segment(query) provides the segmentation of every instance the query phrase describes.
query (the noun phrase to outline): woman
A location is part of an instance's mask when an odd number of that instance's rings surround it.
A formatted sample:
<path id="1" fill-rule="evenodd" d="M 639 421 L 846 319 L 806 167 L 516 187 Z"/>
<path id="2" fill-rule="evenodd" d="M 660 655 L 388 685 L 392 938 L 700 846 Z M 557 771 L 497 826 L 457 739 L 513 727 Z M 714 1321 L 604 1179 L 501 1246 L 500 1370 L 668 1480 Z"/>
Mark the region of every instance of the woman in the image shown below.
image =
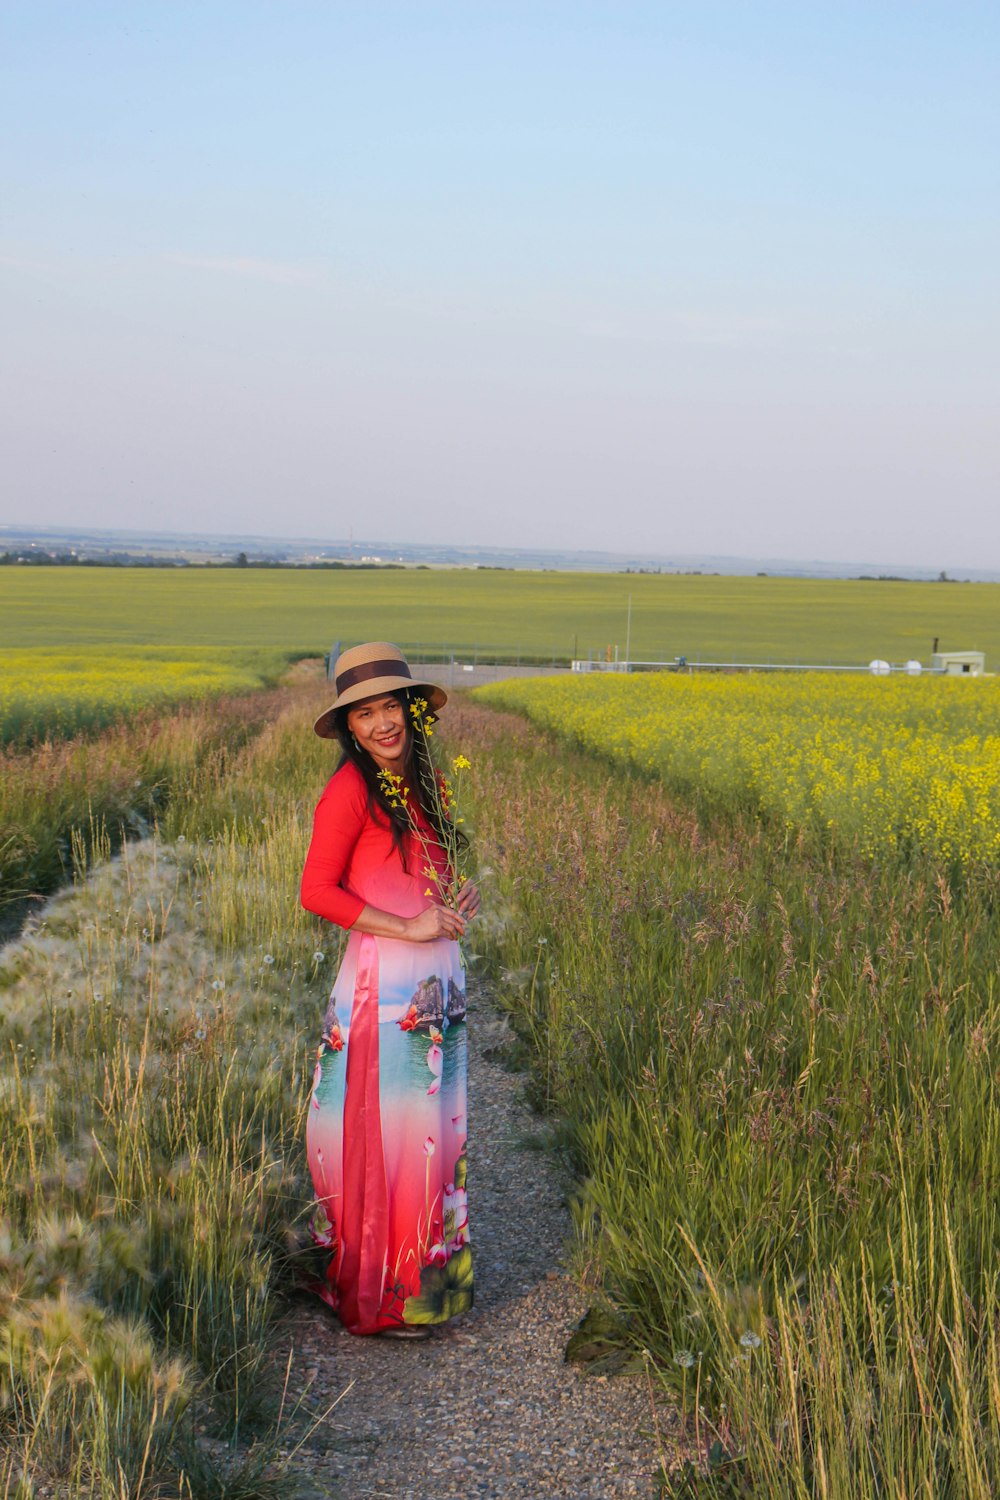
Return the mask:
<path id="1" fill-rule="evenodd" d="M 472 1304 L 472 1272 L 465 1183 L 466 1111 L 465 979 L 458 942 L 480 902 L 472 883 L 454 893 L 455 907 L 441 900 L 452 879 L 423 726 L 448 700 L 440 686 L 416 681 L 398 647 L 378 641 L 349 649 L 336 661 L 336 701 L 315 723 L 316 734 L 339 742 L 342 760 L 318 804 L 300 892 L 303 906 L 351 932 L 326 1013 L 308 1117 L 307 1152 L 318 1205 L 312 1234 L 333 1251 L 321 1292 L 351 1333 L 420 1338 Z M 391 787 L 406 787 L 405 802 Z"/>

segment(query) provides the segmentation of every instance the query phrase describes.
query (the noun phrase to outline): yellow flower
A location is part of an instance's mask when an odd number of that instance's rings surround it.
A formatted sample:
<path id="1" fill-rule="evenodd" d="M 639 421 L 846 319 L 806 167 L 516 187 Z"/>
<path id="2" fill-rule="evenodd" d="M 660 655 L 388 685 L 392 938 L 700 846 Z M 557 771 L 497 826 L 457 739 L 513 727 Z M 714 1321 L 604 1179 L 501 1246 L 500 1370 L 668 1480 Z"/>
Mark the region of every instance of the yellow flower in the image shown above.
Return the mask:
<path id="1" fill-rule="evenodd" d="M 453 759 L 453 769 L 457 772 L 462 770 L 471 768 L 471 762 L 462 754 Z"/>
<path id="2" fill-rule="evenodd" d="M 880 851 L 916 850 L 964 864 L 994 865 L 1000 848 L 1000 737 L 996 732 L 999 683 L 986 678 L 973 684 L 945 679 L 877 679 L 845 676 L 771 677 L 759 674 L 678 677 L 667 674 L 496 684 L 476 695 L 529 713 L 535 721 L 647 772 L 658 772 L 669 786 L 687 791 L 694 784 L 728 798 L 749 799 L 785 827 L 874 856 Z"/>

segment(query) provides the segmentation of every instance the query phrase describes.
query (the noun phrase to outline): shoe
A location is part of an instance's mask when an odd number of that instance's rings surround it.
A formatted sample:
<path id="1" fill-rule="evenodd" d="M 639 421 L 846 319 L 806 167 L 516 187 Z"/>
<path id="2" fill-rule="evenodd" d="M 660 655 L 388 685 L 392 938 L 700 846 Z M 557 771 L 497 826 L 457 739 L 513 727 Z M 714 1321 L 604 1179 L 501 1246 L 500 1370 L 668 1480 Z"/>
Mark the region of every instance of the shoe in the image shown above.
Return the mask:
<path id="1" fill-rule="evenodd" d="M 377 1330 L 377 1337 L 409 1341 L 422 1341 L 431 1337 L 431 1325 L 422 1325 L 402 1324 L 387 1327 Z"/>

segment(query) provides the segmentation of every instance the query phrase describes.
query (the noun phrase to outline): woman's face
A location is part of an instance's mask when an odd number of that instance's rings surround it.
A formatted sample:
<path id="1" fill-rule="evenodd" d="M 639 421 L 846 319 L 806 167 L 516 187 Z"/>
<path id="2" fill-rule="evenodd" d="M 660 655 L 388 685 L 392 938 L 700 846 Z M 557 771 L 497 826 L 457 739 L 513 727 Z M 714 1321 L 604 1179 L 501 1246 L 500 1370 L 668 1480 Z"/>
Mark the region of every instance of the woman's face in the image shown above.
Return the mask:
<path id="1" fill-rule="evenodd" d="M 348 711 L 346 721 L 348 730 L 354 737 L 359 747 L 370 755 L 380 769 L 387 769 L 397 772 L 401 770 L 406 750 L 407 723 L 405 705 L 402 699 L 391 693 L 363 699 Z"/>

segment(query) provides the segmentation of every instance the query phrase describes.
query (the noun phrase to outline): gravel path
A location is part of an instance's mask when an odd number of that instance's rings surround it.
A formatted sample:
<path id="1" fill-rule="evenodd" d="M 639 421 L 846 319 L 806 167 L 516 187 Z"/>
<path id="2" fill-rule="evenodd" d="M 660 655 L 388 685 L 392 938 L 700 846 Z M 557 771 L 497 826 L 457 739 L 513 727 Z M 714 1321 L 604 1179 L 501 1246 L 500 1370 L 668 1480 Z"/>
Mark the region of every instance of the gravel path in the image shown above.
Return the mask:
<path id="1" fill-rule="evenodd" d="M 658 1455 L 649 1390 L 644 1377 L 588 1377 L 562 1360 L 566 1340 L 586 1308 L 585 1297 L 559 1264 L 570 1225 L 557 1167 L 549 1155 L 530 1141 L 538 1123 L 523 1099 L 523 1080 L 497 1061 L 507 1046 L 507 1028 L 481 987 L 470 998 L 470 1090 L 469 1193 L 477 1304 L 452 1333 L 410 1345 L 350 1336 L 320 1302 L 296 1307 L 276 1351 L 283 1363 L 293 1349 L 292 1392 L 311 1384 L 310 1403 L 321 1409 L 346 1389 L 346 1394 L 308 1445 L 317 1456 L 311 1475 L 336 1500 L 468 1500 L 472 1497 L 605 1497 L 609 1500 L 655 1496 Z M 670 1417 L 661 1410 L 655 1416 L 665 1437 Z"/>

